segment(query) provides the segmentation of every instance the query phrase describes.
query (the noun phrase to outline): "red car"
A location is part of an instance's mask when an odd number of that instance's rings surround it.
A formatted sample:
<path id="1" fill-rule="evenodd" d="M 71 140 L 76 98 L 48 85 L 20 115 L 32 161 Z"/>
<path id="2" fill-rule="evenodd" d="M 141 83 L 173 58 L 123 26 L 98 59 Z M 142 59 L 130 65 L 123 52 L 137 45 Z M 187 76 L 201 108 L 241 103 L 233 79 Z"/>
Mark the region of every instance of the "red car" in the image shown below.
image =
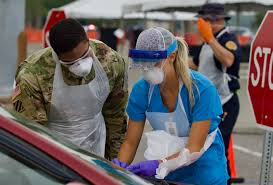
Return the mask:
<path id="1" fill-rule="evenodd" d="M 119 168 L 103 158 L 97 156 L 79 148 L 54 134 L 48 129 L 36 123 L 31 122 L 23 118 L 16 113 L 10 112 L 0 107 L 0 184 L 7 185 L 65 185 L 87 185 L 91 184 L 108 185 L 114 185 L 127 184 L 134 185 L 155 184 L 180 184 L 158 180 L 154 178 L 150 178 L 145 180 L 129 172 Z"/>
<path id="2" fill-rule="evenodd" d="M 131 184 L 147 184 L 149 183 L 129 172 L 117 169 L 109 162 L 104 159 L 94 155 L 79 148 L 70 143 L 62 141 L 64 139 L 59 138 L 44 127 L 36 123 L 32 123 L 14 113 L 7 111 L 0 107 L 0 184 L 23 185 L 56 185 L 67 184 L 71 182 L 80 182 L 80 184 L 103 184 L 108 185 Z"/>

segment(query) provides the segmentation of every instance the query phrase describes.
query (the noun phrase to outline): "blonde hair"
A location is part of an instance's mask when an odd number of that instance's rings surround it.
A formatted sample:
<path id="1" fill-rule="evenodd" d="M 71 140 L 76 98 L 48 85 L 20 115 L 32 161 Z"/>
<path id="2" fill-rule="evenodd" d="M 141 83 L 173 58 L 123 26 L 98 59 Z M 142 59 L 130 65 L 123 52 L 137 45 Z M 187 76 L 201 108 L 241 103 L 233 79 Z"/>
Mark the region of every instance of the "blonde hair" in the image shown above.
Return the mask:
<path id="1" fill-rule="evenodd" d="M 188 57 L 189 53 L 187 44 L 184 39 L 180 37 L 176 37 L 178 46 L 176 58 L 174 64 L 175 71 L 182 80 L 188 91 L 191 108 L 192 108 L 195 102 L 193 90 L 193 84 L 196 88 L 196 85 L 193 80 L 190 74 L 190 70 L 188 64 Z"/>

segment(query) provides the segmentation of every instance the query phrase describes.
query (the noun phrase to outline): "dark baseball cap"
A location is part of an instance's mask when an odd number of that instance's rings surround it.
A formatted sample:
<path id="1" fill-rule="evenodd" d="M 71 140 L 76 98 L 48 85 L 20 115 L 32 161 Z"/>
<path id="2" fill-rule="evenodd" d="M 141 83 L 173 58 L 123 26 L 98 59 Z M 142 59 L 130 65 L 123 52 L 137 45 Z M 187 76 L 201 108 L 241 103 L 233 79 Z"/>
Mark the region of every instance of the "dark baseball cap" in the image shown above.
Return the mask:
<path id="1" fill-rule="evenodd" d="M 214 20 L 221 19 L 225 19 L 227 22 L 231 17 L 225 13 L 224 5 L 219 3 L 208 3 L 201 6 L 200 10 L 198 10 L 198 14 L 195 16 L 205 19 Z"/>

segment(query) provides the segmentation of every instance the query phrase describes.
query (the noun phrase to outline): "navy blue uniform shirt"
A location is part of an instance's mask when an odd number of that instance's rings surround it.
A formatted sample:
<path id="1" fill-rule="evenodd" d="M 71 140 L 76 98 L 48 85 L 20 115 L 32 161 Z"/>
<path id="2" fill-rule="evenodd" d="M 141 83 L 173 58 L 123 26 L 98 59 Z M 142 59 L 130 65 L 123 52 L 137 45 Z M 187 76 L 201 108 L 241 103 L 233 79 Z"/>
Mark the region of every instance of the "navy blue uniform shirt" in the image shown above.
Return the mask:
<path id="1" fill-rule="evenodd" d="M 220 44 L 228 50 L 234 55 L 234 64 L 233 62 L 232 66 L 228 67 L 226 73 L 231 77 L 231 81 L 229 81 L 229 87 L 231 91 L 235 91 L 240 88 L 239 81 L 238 82 L 240 65 L 241 57 L 241 49 L 238 41 L 235 35 L 231 33 L 227 32 L 226 32 L 223 34 L 218 38 L 217 39 Z M 202 46 L 201 45 L 200 49 L 196 50 L 196 52 L 193 57 L 193 61 L 198 67 L 199 63 L 199 57 L 201 50 Z M 214 58 L 215 64 L 218 69 L 222 71 L 222 65 L 220 61 L 214 56 Z M 213 35 L 216 37 L 224 28 L 215 34 Z"/>

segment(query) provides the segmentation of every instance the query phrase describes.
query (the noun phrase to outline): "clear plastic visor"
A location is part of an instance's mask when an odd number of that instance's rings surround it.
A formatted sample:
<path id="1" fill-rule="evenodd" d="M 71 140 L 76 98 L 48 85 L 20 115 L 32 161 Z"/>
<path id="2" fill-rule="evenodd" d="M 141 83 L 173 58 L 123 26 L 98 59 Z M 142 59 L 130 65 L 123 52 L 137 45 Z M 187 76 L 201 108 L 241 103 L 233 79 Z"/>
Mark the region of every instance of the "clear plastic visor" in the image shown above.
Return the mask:
<path id="1" fill-rule="evenodd" d="M 152 68 L 159 62 L 166 59 L 172 53 L 177 50 L 177 41 L 175 40 L 168 48 L 167 50 L 157 51 L 140 50 L 132 49 L 129 50 L 129 57 L 130 61 L 129 68 L 132 69 L 150 69 Z"/>

